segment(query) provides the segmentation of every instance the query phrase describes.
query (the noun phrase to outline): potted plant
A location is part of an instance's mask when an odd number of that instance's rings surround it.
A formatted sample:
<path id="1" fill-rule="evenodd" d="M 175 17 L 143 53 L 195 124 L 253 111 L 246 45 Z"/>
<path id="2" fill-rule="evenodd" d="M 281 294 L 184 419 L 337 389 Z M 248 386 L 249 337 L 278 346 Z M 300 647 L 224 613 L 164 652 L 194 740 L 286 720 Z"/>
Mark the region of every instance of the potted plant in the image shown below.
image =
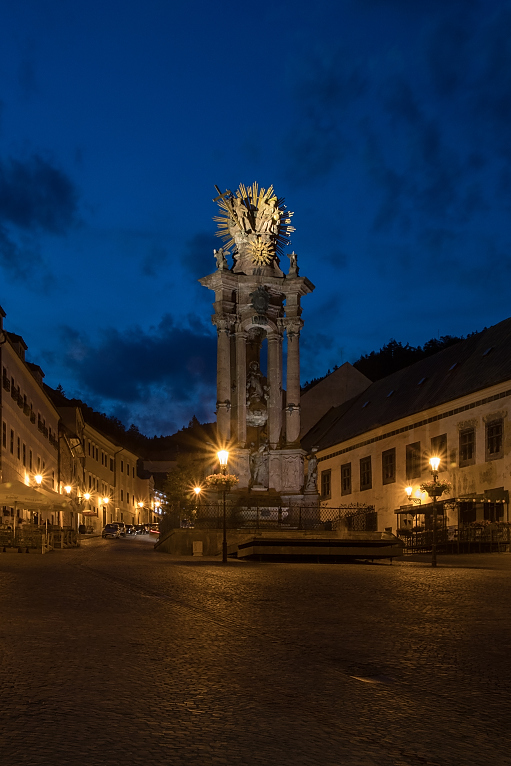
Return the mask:
<path id="1" fill-rule="evenodd" d="M 203 484 L 208 488 L 217 491 L 228 491 L 239 482 L 239 478 L 232 474 L 213 474 L 206 477 Z"/>
<path id="2" fill-rule="evenodd" d="M 452 488 L 451 482 L 443 481 L 430 481 L 425 482 L 420 485 L 420 491 L 425 492 L 431 497 L 435 498 L 441 496 L 445 492 L 451 492 Z"/>

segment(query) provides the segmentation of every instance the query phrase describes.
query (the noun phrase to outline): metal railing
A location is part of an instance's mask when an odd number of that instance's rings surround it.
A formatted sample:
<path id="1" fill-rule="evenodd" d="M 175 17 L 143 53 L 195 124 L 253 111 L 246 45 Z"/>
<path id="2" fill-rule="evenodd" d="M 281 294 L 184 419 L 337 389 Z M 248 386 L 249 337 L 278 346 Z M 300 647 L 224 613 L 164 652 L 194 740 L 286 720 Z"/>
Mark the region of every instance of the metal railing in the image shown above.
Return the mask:
<path id="1" fill-rule="evenodd" d="M 243 505 L 236 503 L 226 503 L 226 526 L 230 529 L 262 529 L 340 531 L 377 531 L 377 514 L 372 506 L 353 505 L 334 508 L 326 508 L 316 505 L 273 505 L 269 504 Z M 221 529 L 223 524 L 223 502 L 202 504 L 192 509 L 172 510 L 160 520 L 160 531 L 165 532 L 178 528 L 188 528 Z"/>
<path id="2" fill-rule="evenodd" d="M 24 523 L 13 530 L 6 527 L 0 527 L 0 552 L 6 552 L 11 549 L 17 549 L 21 551 L 60 548 L 76 547 L 79 543 L 76 531 L 70 528 L 63 528 L 40 526 Z"/>
<path id="3" fill-rule="evenodd" d="M 511 549 L 511 525 L 491 525 L 481 526 L 470 524 L 458 527 L 454 526 L 441 527 L 436 532 L 437 552 L 448 553 L 495 552 L 503 552 Z M 433 537 L 433 529 L 404 532 L 398 531 L 398 537 L 405 543 L 405 552 L 410 553 L 430 552 L 432 547 Z"/>

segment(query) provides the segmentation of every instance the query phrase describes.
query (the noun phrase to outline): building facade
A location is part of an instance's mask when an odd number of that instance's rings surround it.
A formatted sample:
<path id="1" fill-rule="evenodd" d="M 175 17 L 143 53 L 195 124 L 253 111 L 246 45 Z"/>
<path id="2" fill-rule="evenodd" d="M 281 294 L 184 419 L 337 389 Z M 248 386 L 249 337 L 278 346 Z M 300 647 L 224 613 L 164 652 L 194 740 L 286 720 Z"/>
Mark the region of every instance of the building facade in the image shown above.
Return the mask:
<path id="1" fill-rule="evenodd" d="M 348 402 L 329 411 L 309 432 L 302 442 L 307 450 L 317 449 L 319 487 L 322 506 L 331 508 L 356 503 L 373 506 L 378 514 L 378 528 L 396 530 L 401 524 L 413 524 L 419 508 L 432 502 L 419 486 L 431 479 L 429 457 L 440 457 L 439 480 L 450 483 L 452 489 L 444 495 L 449 501 L 439 505 L 447 527 L 480 521 L 509 522 L 508 498 L 511 485 L 511 424 L 508 416 L 511 403 L 511 319 L 501 323 L 373 384 Z"/>
<path id="2" fill-rule="evenodd" d="M 12 527 L 25 522 L 38 525 L 42 523 L 98 534 L 106 522 L 121 521 L 131 524 L 152 522 L 159 517 L 163 499 L 155 496 L 153 477 L 137 468 L 143 464 L 140 456 L 120 445 L 86 421 L 81 408 L 76 406 L 61 406 L 59 396 L 43 384 L 44 373 L 39 366 L 25 360 L 26 345 L 22 337 L 6 331 L 3 325 L 5 313 L 0 307 L 0 368 L 2 378 L 0 408 L 2 434 L 0 444 L 0 526 Z"/>

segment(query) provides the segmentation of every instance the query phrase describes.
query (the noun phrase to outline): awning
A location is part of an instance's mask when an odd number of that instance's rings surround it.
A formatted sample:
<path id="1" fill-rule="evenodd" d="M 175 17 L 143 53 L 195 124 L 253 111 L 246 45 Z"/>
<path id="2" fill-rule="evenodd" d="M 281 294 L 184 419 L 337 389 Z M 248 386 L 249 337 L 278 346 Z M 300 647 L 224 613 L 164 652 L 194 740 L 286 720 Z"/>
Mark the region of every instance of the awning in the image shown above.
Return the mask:
<path id="1" fill-rule="evenodd" d="M 38 508 L 44 506 L 67 506 L 70 500 L 55 492 L 41 488 L 34 488 L 30 487 L 18 480 L 0 483 L 0 505 L 18 506 L 27 509 Z"/>

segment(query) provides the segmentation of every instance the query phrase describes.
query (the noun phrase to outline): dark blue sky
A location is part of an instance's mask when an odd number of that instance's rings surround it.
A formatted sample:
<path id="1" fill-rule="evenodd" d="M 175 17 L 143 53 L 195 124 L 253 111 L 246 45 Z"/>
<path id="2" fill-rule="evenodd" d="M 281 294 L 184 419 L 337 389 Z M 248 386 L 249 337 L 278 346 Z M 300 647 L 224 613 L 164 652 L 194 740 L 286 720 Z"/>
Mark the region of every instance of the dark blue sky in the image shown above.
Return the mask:
<path id="1" fill-rule="evenodd" d="M 3 5 L 0 27 L 0 302 L 7 314 L 7 328 L 25 336 L 31 358 L 44 368 L 47 382 L 151 434 L 170 433 L 196 415 L 202 420 L 214 419 L 215 338 L 210 322 L 212 295 L 196 281 L 214 269 L 214 184 L 235 189 L 239 183 L 273 186 L 295 214 L 293 241 L 301 272 L 317 286 L 304 300 L 302 381 L 321 375 L 329 368 L 380 347 L 391 338 L 416 345 L 440 334 L 465 334 L 508 318 L 511 268 L 511 3 L 498 0 L 323 0 L 258 4 L 124 0 L 20 0 Z"/>

